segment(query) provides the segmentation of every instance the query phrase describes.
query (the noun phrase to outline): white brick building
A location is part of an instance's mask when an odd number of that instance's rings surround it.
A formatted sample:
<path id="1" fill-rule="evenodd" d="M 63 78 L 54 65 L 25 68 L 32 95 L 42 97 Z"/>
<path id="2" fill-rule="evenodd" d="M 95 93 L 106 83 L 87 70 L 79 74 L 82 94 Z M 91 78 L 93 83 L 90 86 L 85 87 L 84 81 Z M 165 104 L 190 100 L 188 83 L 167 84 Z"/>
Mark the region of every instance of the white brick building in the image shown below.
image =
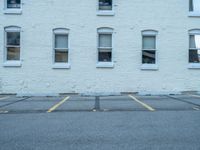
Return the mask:
<path id="1" fill-rule="evenodd" d="M 0 93 L 16 93 L 20 95 L 52 95 L 62 93 L 76 93 L 99 92 L 107 93 L 132 92 L 159 94 L 166 93 L 179 93 L 183 91 L 200 91 L 200 5 L 200 0 L 147 0 L 143 1 L 139 0 L 47 0 L 43 1 L 39 0 L 0 0 L 0 56 L 1 60 L 0 65 Z"/>

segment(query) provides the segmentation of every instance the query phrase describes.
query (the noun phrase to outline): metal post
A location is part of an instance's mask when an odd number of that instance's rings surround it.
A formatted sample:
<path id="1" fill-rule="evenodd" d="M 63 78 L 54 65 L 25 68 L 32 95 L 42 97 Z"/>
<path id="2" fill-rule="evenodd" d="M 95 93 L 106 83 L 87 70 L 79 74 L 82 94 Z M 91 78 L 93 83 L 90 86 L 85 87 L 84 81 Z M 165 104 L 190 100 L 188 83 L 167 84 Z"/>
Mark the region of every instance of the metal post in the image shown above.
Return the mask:
<path id="1" fill-rule="evenodd" d="M 99 96 L 95 96 L 95 105 L 94 110 L 98 111 L 99 109 L 100 111 L 100 97 Z"/>

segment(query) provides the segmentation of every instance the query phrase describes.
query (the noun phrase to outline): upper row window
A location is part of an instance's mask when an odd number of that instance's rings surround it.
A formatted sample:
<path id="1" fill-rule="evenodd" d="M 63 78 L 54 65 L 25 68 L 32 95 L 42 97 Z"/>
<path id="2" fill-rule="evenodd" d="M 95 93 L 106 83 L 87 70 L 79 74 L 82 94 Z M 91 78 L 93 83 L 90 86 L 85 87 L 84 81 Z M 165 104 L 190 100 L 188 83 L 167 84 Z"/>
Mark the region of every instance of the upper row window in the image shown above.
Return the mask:
<path id="1" fill-rule="evenodd" d="M 189 8 L 190 16 L 200 16 L 200 0 L 189 0 Z"/>
<path id="2" fill-rule="evenodd" d="M 7 0 L 7 8 L 10 9 L 20 9 L 21 7 L 21 0 Z"/>
<path id="3" fill-rule="evenodd" d="M 99 10 L 112 10 L 112 0 L 99 0 Z"/>
<path id="4" fill-rule="evenodd" d="M 114 15 L 113 6 L 113 0 L 98 0 L 98 10 L 97 15 L 108 15 L 113 16 Z"/>
<path id="5" fill-rule="evenodd" d="M 113 0 L 98 0 L 98 15 L 114 15 L 113 8 Z M 21 11 L 19 12 L 19 11 L 21 8 L 22 3 L 21 1 L 23 0 L 5 0 L 5 10 L 7 10 L 6 12 L 5 13 L 21 13 Z M 200 16 L 200 0 L 189 0 L 189 8 L 190 16 Z M 12 12 L 9 12 L 8 10 L 10 10 L 12 9 Z M 16 11 L 13 11 L 14 10 Z"/>
<path id="6" fill-rule="evenodd" d="M 21 14 L 22 12 L 22 0 L 5 0 L 5 4 L 4 11 L 5 14 Z"/>

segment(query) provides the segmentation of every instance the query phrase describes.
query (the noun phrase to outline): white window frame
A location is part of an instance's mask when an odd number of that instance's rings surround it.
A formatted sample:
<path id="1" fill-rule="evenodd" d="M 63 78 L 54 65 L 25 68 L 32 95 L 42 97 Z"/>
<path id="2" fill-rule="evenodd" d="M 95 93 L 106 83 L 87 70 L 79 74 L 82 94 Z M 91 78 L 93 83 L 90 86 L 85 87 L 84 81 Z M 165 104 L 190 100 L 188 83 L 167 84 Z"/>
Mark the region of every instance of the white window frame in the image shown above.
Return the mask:
<path id="1" fill-rule="evenodd" d="M 196 11 L 194 10 L 194 0 L 190 0 L 189 1 L 189 12 L 188 16 L 193 17 L 200 17 L 200 10 Z M 192 1 L 193 6 L 190 6 L 191 1 Z M 193 11 L 190 10 L 190 7 L 192 7 Z"/>
<path id="2" fill-rule="evenodd" d="M 157 39 L 158 31 L 154 30 L 143 30 L 142 33 L 142 44 L 141 59 L 141 70 L 157 70 L 159 69 L 158 64 L 158 54 L 157 43 Z M 155 59 L 155 64 L 144 64 L 142 63 L 143 59 L 142 61 L 143 57 L 143 52 L 144 50 L 153 51 L 155 51 L 155 56 L 156 54 Z M 143 49 L 143 37 L 144 37 L 146 36 L 155 36 L 155 49 Z"/>
<path id="3" fill-rule="evenodd" d="M 21 49 L 22 42 L 21 27 L 15 26 L 7 26 L 9 27 L 5 27 L 4 30 L 4 55 L 3 62 L 4 60 L 3 65 L 5 67 L 19 67 L 23 64 L 20 62 L 22 62 L 21 58 L 22 48 Z M 20 51 L 20 60 L 7 60 L 7 32 L 19 32 L 20 34 L 20 47 L 19 45 Z"/>
<path id="4" fill-rule="evenodd" d="M 114 4 L 115 0 L 112 0 L 112 10 L 99 10 L 99 0 L 97 0 L 97 14 L 96 12 L 97 16 L 114 16 L 115 15 L 114 8 L 115 5 Z"/>
<path id="5" fill-rule="evenodd" d="M 53 58 L 53 63 L 52 68 L 55 69 L 69 69 L 71 68 L 70 59 L 70 52 L 71 54 L 70 49 L 70 33 L 69 35 L 70 30 L 66 28 L 57 28 L 53 29 L 53 56 L 52 60 Z M 57 35 L 67 35 L 68 37 L 68 49 L 67 47 L 68 55 L 68 62 L 64 63 L 65 62 L 62 62 L 58 63 L 60 62 L 55 62 L 55 36 Z"/>
<path id="6" fill-rule="evenodd" d="M 22 14 L 22 8 L 23 0 L 21 0 L 20 8 L 7 8 L 7 0 L 4 0 L 4 14 L 18 14 L 16 15 Z"/>
<path id="7" fill-rule="evenodd" d="M 190 36 L 193 35 L 200 35 L 200 29 L 193 29 L 189 30 L 189 43 L 188 41 L 189 45 L 188 48 L 189 46 L 188 57 L 188 64 L 189 62 L 188 67 L 190 69 L 200 69 L 200 63 L 190 63 L 189 60 L 189 51 L 194 49 L 192 48 L 190 48 L 190 42 L 189 44 L 190 41 Z M 199 48 L 195 48 L 195 50 L 197 49 Z M 199 49 L 200 51 L 200 48 Z"/>
<path id="8" fill-rule="evenodd" d="M 114 29 L 109 27 L 100 27 L 102 28 L 98 28 L 97 31 L 97 62 L 96 67 L 99 68 L 112 68 L 114 67 L 113 58 L 113 40 L 114 42 L 113 37 Z M 111 48 L 111 55 L 112 53 L 111 58 L 111 62 L 99 62 L 99 49 L 104 47 L 99 47 L 99 35 L 101 34 L 111 34 L 112 40 L 112 47 L 109 47 L 110 50 Z"/>

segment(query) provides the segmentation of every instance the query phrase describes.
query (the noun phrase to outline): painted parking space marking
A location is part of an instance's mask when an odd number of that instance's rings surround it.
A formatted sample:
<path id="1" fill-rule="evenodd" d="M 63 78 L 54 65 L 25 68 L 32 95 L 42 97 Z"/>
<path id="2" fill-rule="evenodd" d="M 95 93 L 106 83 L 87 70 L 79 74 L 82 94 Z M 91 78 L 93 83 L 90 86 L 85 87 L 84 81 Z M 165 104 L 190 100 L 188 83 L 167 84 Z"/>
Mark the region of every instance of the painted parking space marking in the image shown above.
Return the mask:
<path id="1" fill-rule="evenodd" d="M 190 96 L 200 98 L 200 95 L 188 95 Z"/>
<path id="2" fill-rule="evenodd" d="M 47 112 L 49 113 L 54 111 L 55 110 L 65 102 L 71 97 L 69 96 L 66 97 L 58 103 L 51 107 Z"/>
<path id="3" fill-rule="evenodd" d="M 156 110 L 147 104 L 141 101 L 135 97 L 131 95 L 128 96 L 131 98 L 135 101 L 140 104 L 144 107 L 150 111 L 154 111 Z"/>
<path id="4" fill-rule="evenodd" d="M 0 100 L 4 100 L 10 98 L 10 96 L 4 96 L 6 97 L 1 97 Z"/>
<path id="5" fill-rule="evenodd" d="M 178 101 L 192 105 L 196 107 L 200 107 L 200 105 L 186 100 L 181 98 L 179 98 L 172 96 L 167 95 L 165 96 L 174 100 Z"/>
<path id="6" fill-rule="evenodd" d="M 0 110 L 0 114 L 4 114 L 8 113 L 8 111 L 2 110 Z"/>
<path id="7" fill-rule="evenodd" d="M 200 108 L 198 107 L 193 107 L 194 110 L 200 110 Z"/>
<path id="8" fill-rule="evenodd" d="M 26 100 L 30 98 L 31 97 L 26 97 L 24 98 L 23 98 L 19 100 L 8 103 L 9 104 L 0 105 L 0 108 L 7 107 L 5 106 L 13 105 L 13 104 L 21 102 Z"/>

